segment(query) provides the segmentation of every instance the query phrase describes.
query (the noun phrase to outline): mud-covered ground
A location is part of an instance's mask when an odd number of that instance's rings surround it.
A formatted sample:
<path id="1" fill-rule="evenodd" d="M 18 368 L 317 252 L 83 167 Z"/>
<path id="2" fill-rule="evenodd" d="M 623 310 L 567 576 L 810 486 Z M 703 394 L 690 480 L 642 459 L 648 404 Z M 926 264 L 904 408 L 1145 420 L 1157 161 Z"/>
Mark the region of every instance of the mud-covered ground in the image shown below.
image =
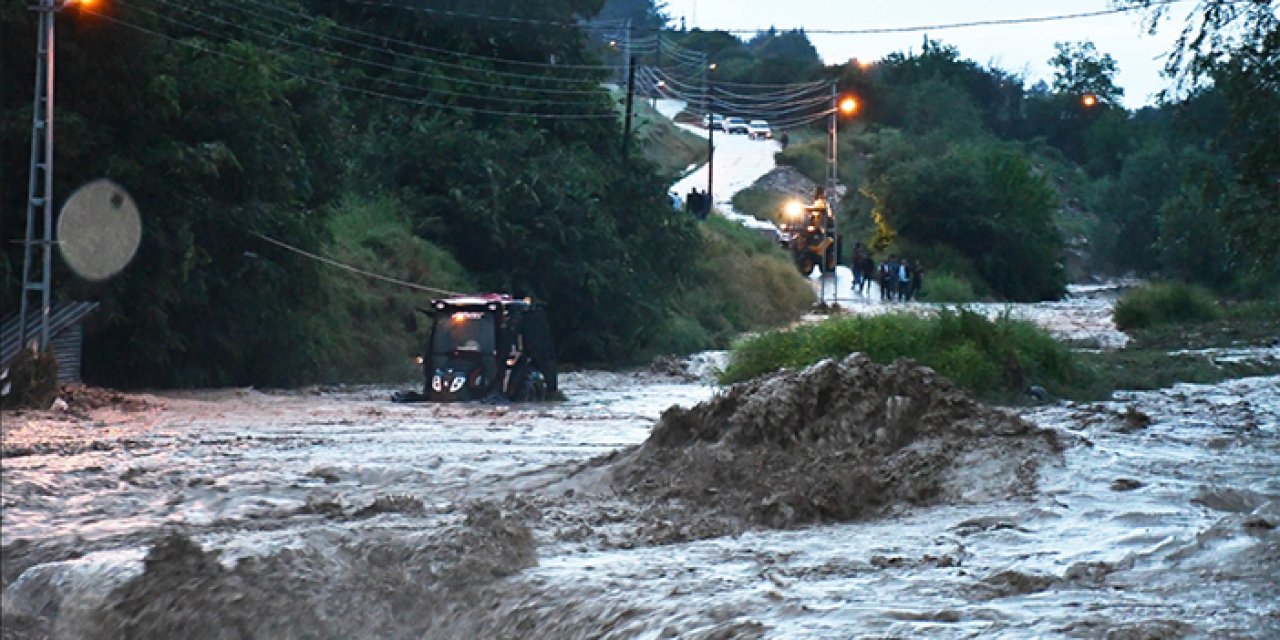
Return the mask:
<path id="1" fill-rule="evenodd" d="M 695 637 L 1083 637 L 1087 638 L 1278 637 L 1280 627 L 1280 378 L 1257 378 L 1126 395 L 1106 404 L 1058 404 L 1017 415 L 984 406 L 909 362 L 883 368 L 855 357 L 717 392 L 704 375 L 715 355 L 635 373 L 584 372 L 564 376 L 568 402 L 536 406 L 393 405 L 386 389 L 234 390 L 137 396 L 75 389 L 57 411 L 3 415 L 3 638 Z"/>

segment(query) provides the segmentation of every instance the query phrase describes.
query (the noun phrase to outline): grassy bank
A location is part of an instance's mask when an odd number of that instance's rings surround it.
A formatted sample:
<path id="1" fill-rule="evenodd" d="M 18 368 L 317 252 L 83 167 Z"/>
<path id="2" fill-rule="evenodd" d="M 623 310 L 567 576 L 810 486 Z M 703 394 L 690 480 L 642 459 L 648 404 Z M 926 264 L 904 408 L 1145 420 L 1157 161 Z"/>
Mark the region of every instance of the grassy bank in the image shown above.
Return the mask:
<path id="1" fill-rule="evenodd" d="M 705 139 L 681 129 L 651 106 L 647 100 L 637 99 L 633 105 L 634 112 L 633 127 L 636 147 L 645 159 L 658 166 L 661 173 L 668 176 L 681 176 L 689 166 L 705 163 L 707 158 L 707 144 Z"/>
<path id="2" fill-rule="evenodd" d="M 1003 317 L 992 320 L 962 308 L 957 311 L 945 310 L 930 318 L 903 313 L 871 317 L 837 317 L 815 324 L 754 336 L 735 345 L 721 382 L 735 382 L 785 367 L 803 367 L 825 358 L 840 358 L 852 352 L 862 352 L 876 362 L 887 363 L 901 357 L 913 358 L 988 399 L 1014 398 L 1031 385 L 1040 385 L 1054 393 L 1068 388 L 1081 373 L 1067 348 L 1030 323 Z"/>
<path id="3" fill-rule="evenodd" d="M 323 330 L 319 332 L 322 358 L 319 369 L 323 381 L 367 382 L 409 379 L 416 375 L 413 357 L 421 352 L 424 334 L 406 326 L 406 316 L 415 313 L 413 309 L 426 306 L 437 295 L 371 279 L 337 268 L 325 268 L 322 282 L 331 308 L 323 315 Z M 402 204 L 390 196 L 367 199 L 349 197 L 334 206 L 328 221 L 331 239 L 324 256 L 367 271 L 408 282 L 427 285 L 450 291 L 475 291 L 475 285 L 448 252 L 412 234 Z M 428 321 L 420 315 L 415 320 L 421 324 Z"/>
<path id="4" fill-rule="evenodd" d="M 763 330 L 792 322 L 813 305 L 812 289 L 799 275 L 787 256 L 766 239 L 738 224 L 713 215 L 702 224 L 703 254 L 698 256 L 675 256 L 671 259 L 691 259 L 696 265 L 681 296 L 669 312 L 667 326 L 645 350 L 648 355 L 681 354 L 714 347 L 727 348 L 731 339 L 743 332 Z"/>
<path id="5" fill-rule="evenodd" d="M 1052 397 L 1086 400 L 1106 399 L 1116 390 L 1148 390 L 1168 387 L 1177 383 L 1211 383 L 1244 376 L 1280 374 L 1280 361 L 1215 358 L 1213 350 L 1274 344 L 1280 337 L 1280 303 L 1252 303 L 1235 307 L 1217 320 L 1166 325 L 1130 332 L 1134 339 L 1126 349 L 1093 353 L 1071 350 L 1031 323 L 1002 317 L 992 320 L 966 310 L 941 312 L 932 318 L 901 314 L 872 317 L 838 317 L 814 324 L 759 335 L 736 343 L 721 381 L 727 384 L 784 368 L 801 368 L 824 358 L 840 358 L 856 350 L 883 364 L 905 356 L 931 367 L 988 401 L 1020 404 L 1034 400 L 1026 391 L 1033 385 L 1043 388 Z"/>

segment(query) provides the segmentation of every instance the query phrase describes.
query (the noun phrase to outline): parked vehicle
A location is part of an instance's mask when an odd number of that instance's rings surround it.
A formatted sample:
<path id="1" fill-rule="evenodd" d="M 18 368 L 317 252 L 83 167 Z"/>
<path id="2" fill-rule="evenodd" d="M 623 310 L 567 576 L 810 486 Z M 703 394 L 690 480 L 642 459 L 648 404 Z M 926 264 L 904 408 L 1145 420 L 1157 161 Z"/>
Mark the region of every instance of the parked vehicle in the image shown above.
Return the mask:
<path id="1" fill-rule="evenodd" d="M 730 117 L 724 120 L 724 129 L 726 133 L 733 134 L 748 134 L 749 130 L 747 121 L 743 118 L 739 117 Z"/>
<path id="2" fill-rule="evenodd" d="M 748 123 L 748 136 L 752 139 L 772 139 L 772 133 L 768 122 L 763 120 L 753 120 Z"/>
<path id="3" fill-rule="evenodd" d="M 424 378 L 424 392 L 398 392 L 391 399 L 402 402 L 486 400 L 537 401 L 546 399 L 557 391 L 556 361 L 545 308 L 529 299 L 516 299 L 499 293 L 433 300 L 430 310 L 419 309 L 434 319 L 422 359 Z"/>
<path id="4" fill-rule="evenodd" d="M 704 115 L 702 121 L 702 126 L 705 128 L 710 128 L 723 131 L 724 129 L 724 116 L 720 114 L 713 114 L 709 115 Z"/>

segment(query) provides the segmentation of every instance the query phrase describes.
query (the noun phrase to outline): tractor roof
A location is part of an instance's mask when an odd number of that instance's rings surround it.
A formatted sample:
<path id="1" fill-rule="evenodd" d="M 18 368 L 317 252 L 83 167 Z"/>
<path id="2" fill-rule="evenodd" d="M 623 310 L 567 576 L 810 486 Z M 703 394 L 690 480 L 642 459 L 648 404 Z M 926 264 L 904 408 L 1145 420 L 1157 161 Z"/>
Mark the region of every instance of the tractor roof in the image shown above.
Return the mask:
<path id="1" fill-rule="evenodd" d="M 447 308 L 471 310 L 488 310 L 493 311 L 518 309 L 523 310 L 532 307 L 532 301 L 527 298 L 514 298 L 505 294 L 491 293 L 487 294 L 474 294 L 434 300 L 432 305 L 435 310 L 443 310 Z"/>

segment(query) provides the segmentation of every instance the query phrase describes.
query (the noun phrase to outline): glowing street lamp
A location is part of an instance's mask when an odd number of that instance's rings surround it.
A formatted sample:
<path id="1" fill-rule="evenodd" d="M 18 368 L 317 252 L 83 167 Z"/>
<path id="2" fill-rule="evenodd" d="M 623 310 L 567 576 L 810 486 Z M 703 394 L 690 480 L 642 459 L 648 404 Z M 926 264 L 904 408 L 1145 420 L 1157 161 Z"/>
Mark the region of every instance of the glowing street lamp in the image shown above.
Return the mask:
<path id="1" fill-rule="evenodd" d="M 859 105 L 855 97 L 846 95 L 839 101 L 838 108 L 840 113 L 847 116 L 853 115 L 858 110 Z"/>
<path id="2" fill-rule="evenodd" d="M 838 116 L 851 116 L 859 110 L 860 104 L 855 96 L 847 94 L 843 96 L 838 95 L 836 85 L 832 82 L 831 89 L 832 105 L 828 112 L 829 116 L 829 140 L 828 163 L 826 193 L 834 195 L 837 179 L 836 173 Z"/>
<path id="3" fill-rule="evenodd" d="M 1098 100 L 1097 96 L 1093 93 L 1087 93 L 1082 96 L 1081 101 L 1082 105 L 1087 108 L 1092 108 L 1098 104 Z"/>

